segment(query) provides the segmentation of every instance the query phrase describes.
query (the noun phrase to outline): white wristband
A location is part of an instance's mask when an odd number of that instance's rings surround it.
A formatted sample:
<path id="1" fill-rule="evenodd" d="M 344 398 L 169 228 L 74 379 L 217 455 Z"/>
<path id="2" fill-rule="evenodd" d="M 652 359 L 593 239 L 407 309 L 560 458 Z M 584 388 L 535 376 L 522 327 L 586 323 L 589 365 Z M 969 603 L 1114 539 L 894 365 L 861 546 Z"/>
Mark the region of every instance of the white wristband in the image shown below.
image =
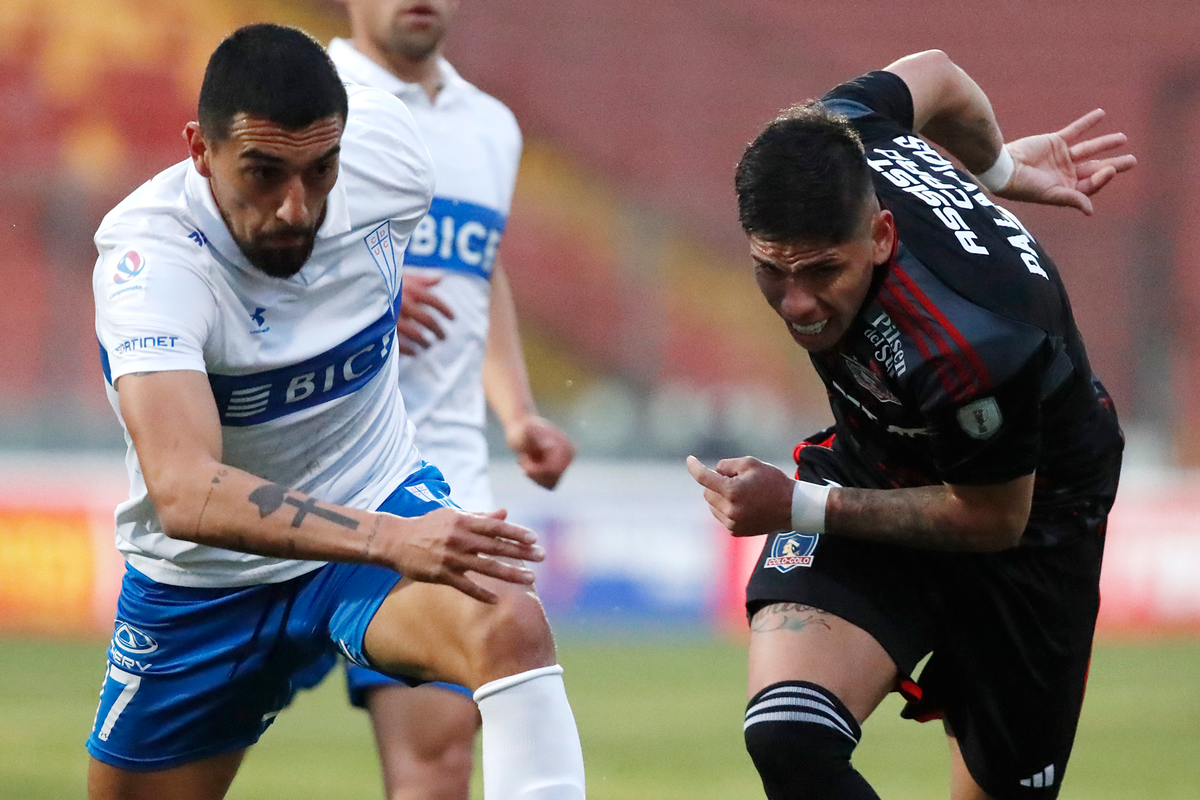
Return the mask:
<path id="1" fill-rule="evenodd" d="M 791 512 L 792 531 L 808 533 L 825 533 L 825 515 L 827 498 L 832 487 L 801 481 L 796 481 L 793 488 Z"/>
<path id="2" fill-rule="evenodd" d="M 1000 192 L 1007 187 L 1012 178 L 1015 168 L 1015 163 L 1006 145 L 1003 145 L 999 155 L 991 167 L 975 176 L 979 183 L 994 193 Z"/>

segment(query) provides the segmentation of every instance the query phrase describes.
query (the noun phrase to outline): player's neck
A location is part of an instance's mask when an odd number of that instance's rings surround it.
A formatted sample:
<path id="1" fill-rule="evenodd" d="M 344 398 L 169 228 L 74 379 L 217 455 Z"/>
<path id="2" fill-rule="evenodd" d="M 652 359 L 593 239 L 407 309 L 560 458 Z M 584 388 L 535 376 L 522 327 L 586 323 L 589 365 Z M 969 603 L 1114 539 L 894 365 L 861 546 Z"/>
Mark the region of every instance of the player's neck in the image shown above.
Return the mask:
<path id="1" fill-rule="evenodd" d="M 403 81 L 420 85 L 432 102 L 444 86 L 444 81 L 440 66 L 441 46 L 438 47 L 421 60 L 412 60 L 398 53 L 390 52 L 374 45 L 370 40 L 355 38 L 353 42 L 356 49 Z"/>

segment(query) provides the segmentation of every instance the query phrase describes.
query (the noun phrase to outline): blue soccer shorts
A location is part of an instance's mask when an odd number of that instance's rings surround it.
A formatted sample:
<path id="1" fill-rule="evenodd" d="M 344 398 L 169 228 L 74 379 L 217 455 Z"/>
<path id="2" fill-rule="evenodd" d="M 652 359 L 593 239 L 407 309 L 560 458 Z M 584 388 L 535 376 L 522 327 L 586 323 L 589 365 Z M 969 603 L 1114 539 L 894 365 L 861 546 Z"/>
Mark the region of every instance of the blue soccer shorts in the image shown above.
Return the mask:
<path id="1" fill-rule="evenodd" d="M 290 581 L 241 587 L 193 588 L 157 583 L 129 566 L 124 577 L 100 700 L 87 748 L 95 759 L 126 770 L 160 770 L 246 747 L 256 742 L 293 695 L 294 674 L 338 649 L 350 662 L 371 666 L 363 649 L 364 634 L 374 614 L 401 576 L 390 569 L 368 565 L 331 563 Z M 449 488 L 437 468 L 427 465 L 413 474 L 379 506 L 378 511 L 413 518 L 453 503 L 448 500 Z"/>

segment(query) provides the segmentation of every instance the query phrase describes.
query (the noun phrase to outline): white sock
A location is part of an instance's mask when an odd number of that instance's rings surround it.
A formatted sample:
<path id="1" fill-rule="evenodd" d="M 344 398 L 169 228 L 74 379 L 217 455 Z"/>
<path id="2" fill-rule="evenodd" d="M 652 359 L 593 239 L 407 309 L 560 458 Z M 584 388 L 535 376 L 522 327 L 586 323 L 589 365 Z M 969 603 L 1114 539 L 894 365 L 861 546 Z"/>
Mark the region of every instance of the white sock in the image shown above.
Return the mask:
<path id="1" fill-rule="evenodd" d="M 567 699 L 560 666 L 556 665 L 531 670 L 487 683 L 473 693 L 482 717 L 482 763 L 485 800 L 581 800 L 585 799 L 583 758 L 575 721 Z"/>

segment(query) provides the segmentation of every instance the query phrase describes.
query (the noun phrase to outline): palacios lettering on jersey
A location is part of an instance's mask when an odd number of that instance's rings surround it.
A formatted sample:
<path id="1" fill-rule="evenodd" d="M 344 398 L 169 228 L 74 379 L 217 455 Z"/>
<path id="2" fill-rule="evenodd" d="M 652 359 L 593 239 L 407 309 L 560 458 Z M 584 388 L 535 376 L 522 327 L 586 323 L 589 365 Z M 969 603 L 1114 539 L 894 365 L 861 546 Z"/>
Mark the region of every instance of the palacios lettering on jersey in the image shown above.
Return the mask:
<path id="1" fill-rule="evenodd" d="M 979 242 L 979 238 L 956 209 L 969 210 L 977 206 L 989 214 L 996 226 L 1018 230 L 1018 235 L 1006 235 L 1009 245 L 1013 247 L 1030 273 L 1048 280 L 1048 276 L 1041 264 L 1038 252 L 1033 247 L 1033 238 L 1014 214 L 989 200 L 974 184 L 964 180 L 955 171 L 952 163 L 917 136 L 903 136 L 895 138 L 894 143 L 910 152 L 911 158 L 895 149 L 873 148 L 867 163 L 895 186 L 923 200 L 947 229 L 953 232 L 964 250 L 975 255 L 989 255 L 989 250 Z M 920 158 L 925 164 L 920 166 L 913 158 Z"/>
<path id="2" fill-rule="evenodd" d="M 464 201 L 434 197 L 428 215 L 416 226 L 405 251 L 404 264 L 419 267 L 439 268 L 467 273 L 489 279 L 497 250 L 506 222 L 506 216 L 497 210 Z"/>
<path id="3" fill-rule="evenodd" d="M 218 409 L 222 426 L 243 427 L 268 421 L 345 396 L 366 385 L 382 368 L 386 362 L 395 333 L 395 317 L 390 309 L 372 325 L 326 352 L 297 364 L 262 372 L 240 375 L 209 374 L 209 381 Z"/>

